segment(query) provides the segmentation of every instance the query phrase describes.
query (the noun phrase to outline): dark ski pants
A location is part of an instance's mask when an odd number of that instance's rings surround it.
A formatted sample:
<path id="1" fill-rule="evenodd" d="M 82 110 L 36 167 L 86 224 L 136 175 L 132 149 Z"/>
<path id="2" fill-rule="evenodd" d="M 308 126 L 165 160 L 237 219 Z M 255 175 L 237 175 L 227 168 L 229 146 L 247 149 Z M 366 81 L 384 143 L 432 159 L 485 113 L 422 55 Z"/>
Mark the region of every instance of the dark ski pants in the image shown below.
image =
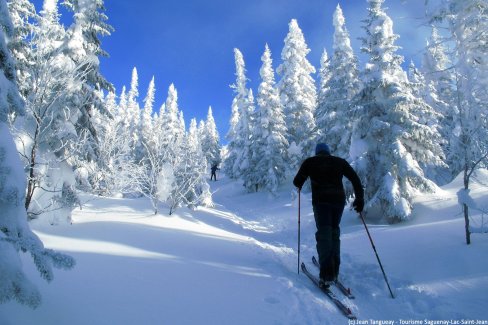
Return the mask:
<path id="1" fill-rule="evenodd" d="M 317 230 L 316 235 L 317 247 L 317 251 L 319 259 L 320 269 L 320 278 L 327 281 L 332 281 L 336 279 L 339 273 L 340 259 L 340 223 L 344 208 L 344 204 L 325 203 L 313 204 L 313 209 Z"/>

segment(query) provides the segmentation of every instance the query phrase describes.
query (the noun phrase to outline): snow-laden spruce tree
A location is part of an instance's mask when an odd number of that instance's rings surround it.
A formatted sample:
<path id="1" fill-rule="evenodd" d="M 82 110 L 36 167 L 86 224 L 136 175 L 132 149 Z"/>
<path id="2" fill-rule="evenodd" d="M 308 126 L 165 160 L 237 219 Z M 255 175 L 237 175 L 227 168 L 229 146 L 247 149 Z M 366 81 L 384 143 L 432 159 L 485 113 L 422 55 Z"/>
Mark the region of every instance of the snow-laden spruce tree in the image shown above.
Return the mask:
<path id="1" fill-rule="evenodd" d="M 141 112 L 138 100 L 139 95 L 138 84 L 138 72 L 135 66 L 132 71 L 131 84 L 129 91 L 127 95 L 127 104 L 126 113 L 127 119 L 125 122 L 127 126 L 127 132 L 132 142 L 131 146 L 135 149 L 133 155 L 135 160 L 135 150 L 140 144 L 139 131 L 140 118 Z"/>
<path id="2" fill-rule="evenodd" d="M 252 89 L 249 89 L 247 98 L 240 107 L 239 116 L 239 120 L 237 124 L 236 129 L 238 135 L 237 142 L 238 147 L 236 163 L 234 168 L 239 178 L 243 180 L 244 185 L 249 192 L 257 190 L 254 175 L 255 167 L 255 161 L 253 161 L 253 157 L 255 149 L 255 142 L 253 138 L 253 132 L 255 120 L 255 108 L 254 104 L 255 102 Z"/>
<path id="3" fill-rule="evenodd" d="M 209 107 L 207 115 L 206 121 L 201 123 L 199 128 L 199 132 L 201 139 L 200 143 L 201 143 L 202 150 L 206 157 L 208 167 L 214 166 L 218 166 L 221 162 L 221 150 L 220 139 L 214 118 L 212 113 L 212 109 L 213 108 Z"/>
<path id="4" fill-rule="evenodd" d="M 108 57 L 108 53 L 102 49 L 100 37 L 109 35 L 114 29 L 106 22 L 108 18 L 104 13 L 104 0 L 65 0 L 61 3 L 73 13 L 73 21 L 67 31 L 64 49 L 64 54 L 72 60 L 80 74 L 81 90 L 72 95 L 70 107 L 77 107 L 80 114 L 75 124 L 79 138 L 83 137 L 85 145 L 77 148 L 75 167 L 82 166 L 87 162 L 96 160 L 99 152 L 96 132 L 91 119 L 93 107 L 97 107 L 100 112 L 104 112 L 103 100 L 99 94 L 103 91 L 112 91 L 113 87 L 100 72 L 100 57 Z"/>
<path id="5" fill-rule="evenodd" d="M 275 192 L 280 184 L 285 180 L 287 167 L 287 155 L 288 143 L 286 139 L 287 130 L 284 118 L 283 110 L 275 83 L 275 78 L 272 64 L 271 51 L 266 43 L 264 54 L 261 56 L 262 64 L 260 71 L 261 81 L 258 90 L 257 100 L 258 110 L 256 114 L 256 120 L 254 124 L 253 135 L 254 142 L 253 161 L 255 178 L 254 182 L 258 188 L 263 188 L 271 192 Z"/>
<path id="6" fill-rule="evenodd" d="M 306 57 L 310 50 L 307 45 L 303 34 L 296 20 L 292 19 L 289 24 L 289 31 L 284 41 L 284 46 L 281 53 L 282 63 L 278 66 L 277 71 L 281 78 L 278 83 L 278 87 L 282 104 L 284 109 L 285 119 L 288 131 L 287 139 L 290 145 L 289 153 L 290 163 L 290 169 L 295 169 L 305 157 L 313 153 L 314 143 L 316 136 L 316 125 L 314 117 L 317 103 L 317 93 L 314 81 L 311 74 L 315 73 L 315 69 L 309 62 Z"/>
<path id="7" fill-rule="evenodd" d="M 100 73 L 100 57 L 109 57 L 108 53 L 102 49 L 100 37 L 109 36 L 114 28 L 107 23 L 108 18 L 105 14 L 104 0 L 65 0 L 61 3 L 74 13 L 73 22 L 68 31 L 70 44 L 67 48 L 71 51 L 72 59 L 79 64 L 83 63 L 80 68 L 84 73 L 84 91 L 93 92 L 99 89 L 107 91 L 113 91 L 113 85 Z M 101 103 L 91 102 L 91 104 L 98 106 Z M 88 98 L 93 100 L 94 98 Z"/>
<path id="8" fill-rule="evenodd" d="M 454 98 L 454 88 L 456 79 L 453 68 L 446 45 L 446 38 L 440 36 L 436 27 L 432 25 L 432 32 L 423 57 L 421 69 L 417 72 L 417 76 L 423 79 L 424 84 L 421 90 L 423 96 L 426 101 L 439 115 L 440 134 L 444 141 L 442 145 L 445 155 L 445 159 L 446 167 L 437 167 L 432 169 L 427 173 L 430 178 L 436 181 L 437 185 L 443 185 L 448 183 L 459 174 L 460 170 L 457 158 L 450 153 L 456 151 L 456 139 L 452 132 L 455 128 L 454 117 L 456 114 L 457 106 L 453 104 Z"/>
<path id="9" fill-rule="evenodd" d="M 224 166 L 224 171 L 229 178 L 236 179 L 242 177 L 242 171 L 246 169 L 249 165 L 248 147 L 244 147 L 244 143 L 249 146 L 250 140 L 251 114 L 250 112 L 253 104 L 249 100 L 249 91 L 246 86 L 247 81 L 246 74 L 245 64 L 243 56 L 239 49 L 235 48 L 234 52 L 236 71 L 236 82 L 231 86 L 234 90 L 235 96 L 232 103 L 232 113 L 230 123 L 230 128 L 227 137 L 229 142 L 227 146 L 227 155 Z"/>
<path id="10" fill-rule="evenodd" d="M 138 145 L 135 149 L 135 158 L 136 162 L 142 160 L 145 154 L 145 149 L 143 143 L 149 144 L 153 137 L 154 132 L 153 117 L 153 112 L 155 93 L 155 82 L 153 76 L 149 84 L 146 96 L 144 99 L 144 106 L 141 115 L 140 122 L 138 126 L 139 140 Z"/>
<path id="11" fill-rule="evenodd" d="M 192 118 L 189 129 L 182 143 L 181 152 L 175 170 L 175 181 L 176 185 L 170 197 L 172 209 L 182 203 L 191 208 L 201 205 L 208 206 L 212 205 L 212 200 L 210 191 L 210 187 L 207 182 L 207 162 L 200 143 L 196 120 Z"/>
<path id="12" fill-rule="evenodd" d="M 470 177 L 477 168 L 487 166 L 488 148 L 488 95 L 487 91 L 488 85 L 488 60 L 487 55 L 488 33 L 488 2 L 484 0 L 463 1 L 457 0 L 442 0 L 440 6 L 440 10 L 434 12 L 430 20 L 437 23 L 446 22 L 447 26 L 454 49 L 452 70 L 455 77 L 454 96 L 453 103 L 457 109 L 454 118 L 455 127 L 453 134 L 455 138 L 451 140 L 449 153 L 458 164 L 452 166 L 454 172 L 458 171 L 463 173 L 465 195 L 469 196 L 469 189 Z M 467 203 L 462 203 L 465 220 L 466 242 L 470 245 L 469 207 Z"/>
<path id="13" fill-rule="evenodd" d="M 143 167 L 135 162 L 132 157 L 133 150 L 131 147 L 131 141 L 125 134 L 126 129 L 124 124 L 120 118 L 119 111 L 114 93 L 110 92 L 105 99 L 105 109 L 109 114 L 102 113 L 95 107 L 92 112 L 92 117 L 100 149 L 98 158 L 96 162 L 91 162 L 85 165 L 87 176 L 95 193 L 108 196 L 125 194 L 139 192 L 139 179 L 144 171 Z"/>
<path id="14" fill-rule="evenodd" d="M 352 100 L 358 92 L 360 88 L 360 83 L 358 73 L 358 63 L 351 46 L 349 35 L 345 25 L 345 19 L 341 8 L 338 4 L 333 16 L 333 24 L 335 28 L 333 43 L 333 53 L 331 58 L 327 61 L 322 60 L 322 67 L 320 72 L 321 86 L 318 105 L 316 112 L 316 119 L 317 127 L 321 135 L 321 141 L 328 144 L 333 154 L 347 159 L 349 156 L 349 151 L 353 120 L 353 109 Z"/>
<path id="15" fill-rule="evenodd" d="M 223 159 L 223 171 L 229 178 L 233 179 L 237 179 L 237 175 L 234 174 L 233 167 L 235 163 L 237 155 L 236 142 L 235 143 L 236 135 L 236 127 L 239 119 L 239 115 L 237 103 L 237 99 L 234 98 L 231 105 L 231 116 L 229 122 L 229 129 L 225 137 L 228 141 L 228 143 L 225 147 L 223 151 L 224 154 Z"/>
<path id="16" fill-rule="evenodd" d="M 0 216 L 0 304 L 14 299 L 22 304 L 35 308 L 41 304 L 41 294 L 27 277 L 23 270 L 23 266 L 19 254 L 20 250 L 30 254 L 39 273 L 46 280 L 50 282 L 53 278 L 52 267 L 68 269 L 74 267 L 75 261 L 70 257 L 45 248 L 37 236 L 31 231 L 27 222 L 27 216 L 24 204 L 26 184 L 24 170 L 11 134 L 9 130 L 8 115 L 12 114 L 23 115 L 24 109 L 15 78 L 15 64 L 7 47 L 6 37 L 13 36 L 14 27 L 11 22 L 5 0 L 0 0 L 0 136 L 2 140 L 0 144 L 0 208 L 2 212 Z"/>
<path id="17" fill-rule="evenodd" d="M 32 35 L 30 39 L 33 61 L 28 72 L 30 76 L 28 86 L 23 86 L 27 91 L 24 95 L 26 106 L 26 116 L 15 120 L 14 127 L 16 143 L 27 173 L 28 180 L 25 206 L 31 218 L 35 218 L 43 214 L 53 223 L 65 220 L 69 221 L 72 209 L 79 202 L 75 190 L 75 180 L 73 168 L 76 155 L 85 144 L 84 138 L 76 126 L 81 113 L 78 106 L 71 105 L 78 92 L 82 90 L 81 73 L 78 66 L 64 53 L 67 35 L 61 23 L 56 0 L 46 0 L 40 13 L 36 34 Z"/>
<path id="18" fill-rule="evenodd" d="M 323 110 L 326 96 L 330 95 L 329 94 L 329 81 L 331 77 L 330 62 L 327 50 L 324 47 L 320 60 L 320 64 L 318 80 L 319 84 L 317 98 L 317 108 L 315 112 L 316 125 L 318 130 L 318 136 L 321 136 L 325 134 L 325 130 L 323 125 L 323 118 L 321 118 L 324 114 Z"/>
<path id="19" fill-rule="evenodd" d="M 16 62 L 18 86 L 20 91 L 24 96 L 29 92 L 30 86 L 30 81 L 32 77 L 32 66 L 34 62 L 33 57 L 32 49 L 29 43 L 29 37 L 34 34 L 35 34 L 38 27 L 35 23 L 39 21 L 39 18 L 34 6 L 29 0 L 11 0 L 7 2 L 8 8 L 14 27 L 14 32 L 8 43 L 9 48 Z"/>
<path id="20" fill-rule="evenodd" d="M 362 38 L 363 45 L 362 51 L 370 57 L 363 73 L 363 88 L 356 98 L 358 119 L 355 124 L 352 136 L 351 153 L 355 168 L 360 176 L 365 187 L 365 198 L 367 202 L 365 209 L 366 215 L 372 217 L 384 217 L 392 222 L 408 219 L 412 212 L 412 196 L 419 191 L 433 191 L 436 185 L 425 177 L 418 163 L 433 164 L 441 164 L 442 150 L 440 146 L 440 137 L 436 129 L 434 111 L 423 100 L 414 96 L 405 72 L 401 68 L 403 57 L 397 54 L 398 47 L 394 44 L 398 36 L 393 33 L 393 23 L 381 6 L 385 0 L 368 0 L 368 14 L 363 27 L 367 36 Z"/>

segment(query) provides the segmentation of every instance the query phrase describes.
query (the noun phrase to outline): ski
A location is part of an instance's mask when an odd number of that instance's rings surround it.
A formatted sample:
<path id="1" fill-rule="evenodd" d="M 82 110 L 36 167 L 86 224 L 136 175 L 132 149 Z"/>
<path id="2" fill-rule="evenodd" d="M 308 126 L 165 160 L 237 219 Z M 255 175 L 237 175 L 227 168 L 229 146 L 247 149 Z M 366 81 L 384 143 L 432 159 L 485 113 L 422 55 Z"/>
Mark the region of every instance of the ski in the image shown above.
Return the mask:
<path id="1" fill-rule="evenodd" d="M 318 278 L 311 274 L 307 269 L 304 263 L 302 261 L 301 266 L 301 268 L 303 272 L 317 287 L 321 289 L 321 291 L 327 295 L 331 300 L 345 316 L 350 319 L 357 319 L 350 309 L 350 308 L 343 304 L 333 292 L 329 289 L 323 286 L 321 286 L 320 287 Z"/>
<path id="2" fill-rule="evenodd" d="M 348 298 L 351 299 L 355 299 L 355 297 L 352 293 L 350 289 L 350 288 L 345 287 L 339 280 L 336 280 L 336 281 L 332 283 Z M 312 258 L 312 263 L 320 269 L 320 265 L 314 255 Z"/>

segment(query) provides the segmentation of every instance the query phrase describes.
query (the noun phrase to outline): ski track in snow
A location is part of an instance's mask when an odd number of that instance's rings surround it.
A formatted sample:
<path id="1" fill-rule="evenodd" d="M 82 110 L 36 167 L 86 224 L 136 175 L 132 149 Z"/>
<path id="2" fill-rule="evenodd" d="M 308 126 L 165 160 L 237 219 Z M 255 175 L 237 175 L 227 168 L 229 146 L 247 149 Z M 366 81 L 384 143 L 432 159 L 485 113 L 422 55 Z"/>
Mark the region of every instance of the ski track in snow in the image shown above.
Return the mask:
<path id="1" fill-rule="evenodd" d="M 98 199 L 90 196 L 83 210 L 74 212 L 73 225 L 52 226 L 33 222 L 32 227 L 47 247 L 65 252 L 75 257 L 77 261 L 74 271 L 55 271 L 55 280 L 48 285 L 39 278 L 29 256 L 22 256 L 26 272 L 44 294 L 41 308 L 31 310 L 12 302 L 0 306 L 0 325 L 43 324 L 347 324 L 347 320 L 328 299 L 303 274 L 297 275 L 297 197 L 287 188 L 275 196 L 264 193 L 247 194 L 242 186 L 224 179 L 211 183 L 214 194 L 215 207 L 192 210 L 181 208 L 171 217 L 163 209 L 160 215 L 153 215 L 146 199 Z M 473 235 L 473 244 L 469 247 L 464 244 L 463 220 L 460 216 L 456 194 L 459 184 L 449 184 L 440 193 L 418 197 L 414 218 L 410 221 L 397 225 L 369 224 L 370 230 L 396 298 L 392 300 L 363 227 L 354 213 L 346 209 L 342 224 L 342 253 L 341 278 L 346 285 L 351 287 L 357 299 L 349 300 L 338 294 L 360 320 L 405 320 L 486 319 L 488 276 L 486 254 L 488 243 L 488 235 Z M 302 195 L 301 224 L 301 257 L 313 273 L 319 273 L 310 261 L 315 252 L 315 228 L 309 194 Z M 473 185 L 472 195 L 479 204 L 488 194 L 486 187 Z M 484 172 L 479 183 L 488 180 Z"/>

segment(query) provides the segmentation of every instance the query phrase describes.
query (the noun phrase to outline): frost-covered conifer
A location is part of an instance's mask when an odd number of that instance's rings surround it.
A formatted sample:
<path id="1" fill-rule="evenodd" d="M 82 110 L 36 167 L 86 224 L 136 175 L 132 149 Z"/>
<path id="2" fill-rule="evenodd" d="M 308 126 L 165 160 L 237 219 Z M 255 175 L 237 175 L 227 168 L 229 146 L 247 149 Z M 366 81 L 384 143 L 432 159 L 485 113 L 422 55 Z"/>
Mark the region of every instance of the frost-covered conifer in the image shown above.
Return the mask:
<path id="1" fill-rule="evenodd" d="M 242 54 L 239 49 L 235 48 L 234 52 L 236 71 L 236 82 L 231 86 L 234 90 L 235 96 L 232 103 L 232 111 L 229 130 L 227 134 L 227 139 L 229 142 L 227 146 L 227 154 L 224 166 L 224 171 L 229 178 L 236 179 L 241 176 L 239 167 L 241 163 L 242 153 L 241 154 L 243 137 L 250 136 L 248 132 L 246 136 L 241 132 L 244 132 L 243 123 L 248 123 L 249 116 L 247 116 L 248 106 L 248 90 L 246 86 L 247 79 L 245 74 L 246 72 L 244 59 Z M 240 117 L 242 113 L 244 116 Z M 247 124 L 245 128 L 249 127 Z"/>
<path id="2" fill-rule="evenodd" d="M 482 166 L 487 166 L 488 148 L 488 115 L 488 95 L 486 90 L 488 86 L 488 62 L 487 55 L 488 33 L 488 4 L 486 0 L 461 1 L 457 0 L 442 0 L 441 5 L 441 10 L 434 12 L 433 22 L 447 22 L 447 28 L 451 35 L 450 39 L 453 44 L 454 50 L 452 70 L 455 78 L 453 106 L 457 107 L 454 117 L 454 131 L 450 143 L 448 160 L 453 174 L 463 172 L 464 190 L 469 190 L 470 178 L 474 170 Z M 469 208 L 467 204 L 462 204 L 465 220 L 466 242 L 470 244 Z"/>
<path id="3" fill-rule="evenodd" d="M 99 89 L 109 91 L 113 91 L 113 87 L 100 72 L 100 57 L 109 57 L 108 53 L 102 49 L 100 37 L 109 36 L 114 28 L 107 23 L 108 18 L 105 14 L 104 0 L 64 0 L 62 4 L 71 10 L 74 14 L 74 18 L 73 23 L 70 27 L 68 33 L 69 42 L 68 49 L 72 51 L 71 56 L 78 64 L 82 63 L 80 69 L 85 72 L 83 78 L 86 86 L 89 86 L 84 90 L 93 92 Z"/>
<path id="4" fill-rule="evenodd" d="M 22 304 L 35 308 L 41 304 L 41 295 L 37 289 L 24 273 L 19 251 L 29 252 L 38 271 L 45 280 L 49 281 L 53 279 L 52 267 L 69 269 L 75 265 L 74 260 L 70 257 L 45 248 L 40 240 L 29 228 L 24 204 L 26 184 L 24 171 L 8 126 L 8 115 L 14 113 L 24 115 L 24 109 L 15 78 L 15 65 L 7 46 L 6 37 L 13 35 L 14 28 L 11 22 L 5 0 L 0 0 L 0 136 L 2 140 L 0 144 L 0 208 L 2 212 L 0 216 L 0 303 L 15 300 Z"/>
<path id="5" fill-rule="evenodd" d="M 435 184 L 426 178 L 419 164 L 441 164 L 442 151 L 439 143 L 441 138 L 436 130 L 434 111 L 423 100 L 414 96 L 405 73 L 400 66 L 404 58 L 397 54 L 398 47 L 394 44 L 398 36 L 393 33 L 393 23 L 381 6 L 385 0 L 369 0 L 368 15 L 363 27 L 366 33 L 364 38 L 362 51 L 370 57 L 363 75 L 364 87 L 357 96 L 358 112 L 359 118 L 353 131 L 351 153 L 355 167 L 365 186 L 366 206 L 366 215 L 375 216 L 379 215 L 392 221 L 407 220 L 412 212 L 412 196 L 419 191 L 430 191 L 435 189 Z"/>
<path id="6" fill-rule="evenodd" d="M 345 25 L 345 20 L 341 8 L 338 4 L 333 16 L 333 21 L 335 29 L 333 47 L 333 54 L 329 61 L 322 60 L 323 64 L 328 63 L 328 67 L 324 65 L 321 69 L 321 88 L 318 105 L 316 113 L 316 121 L 318 129 L 322 135 L 321 141 L 326 142 L 330 147 L 333 154 L 345 158 L 349 158 L 349 151 L 352 128 L 354 118 L 352 100 L 360 89 L 360 83 L 358 75 L 357 59 L 351 47 L 349 35 Z"/>
<path id="7" fill-rule="evenodd" d="M 202 150 L 206 157 L 208 166 L 219 165 L 221 162 L 221 152 L 220 139 L 214 118 L 212 113 L 212 109 L 213 108 L 209 107 L 207 115 L 206 121 L 201 123 L 199 127 L 199 134 L 200 132 Z"/>
<path id="8" fill-rule="evenodd" d="M 150 82 L 148 88 L 146 96 L 144 100 L 144 107 L 141 113 L 141 117 L 138 130 L 140 140 L 137 148 L 136 149 L 136 161 L 139 161 L 143 159 L 145 149 L 143 143 L 150 144 L 154 136 L 153 115 L 153 109 L 155 93 L 155 87 L 154 76 Z"/>
<path id="9" fill-rule="evenodd" d="M 302 32 L 296 20 L 293 18 L 289 24 L 289 31 L 284 41 L 284 46 L 281 53 L 282 63 L 276 70 L 281 77 L 278 86 L 281 101 L 283 106 L 288 132 L 287 139 L 292 149 L 289 152 L 291 163 L 291 169 L 297 167 L 302 160 L 313 152 L 313 147 L 316 136 L 316 126 L 314 116 L 317 103 L 317 94 L 315 84 L 311 74 L 315 73 L 315 69 L 306 58 L 307 55 L 310 51 L 306 43 Z"/>
<path id="10" fill-rule="evenodd" d="M 132 71 L 131 84 L 127 97 L 127 119 L 126 123 L 128 127 L 128 132 L 132 142 L 132 148 L 135 148 L 140 145 L 139 130 L 140 118 L 141 112 L 140 107 L 138 101 L 139 93 L 138 86 L 138 74 L 137 69 L 135 66 Z"/>
<path id="11" fill-rule="evenodd" d="M 76 95 L 82 88 L 80 73 L 71 59 L 64 54 L 66 33 L 61 23 L 56 0 L 45 0 L 39 19 L 39 27 L 31 39 L 32 55 L 33 61 L 30 82 L 25 98 L 27 111 L 25 117 L 17 119 L 14 126 L 16 135 L 17 146 L 26 167 L 28 180 L 25 206 L 31 218 L 36 218 L 41 215 L 48 217 L 51 223 L 70 220 L 71 211 L 75 205 L 79 203 L 75 190 L 75 180 L 73 168 L 79 158 L 78 154 L 86 144 L 86 137 L 76 125 L 81 113 L 78 106 L 71 104 Z"/>
<path id="12" fill-rule="evenodd" d="M 286 176 L 287 164 L 287 153 L 288 143 L 285 136 L 287 131 L 282 107 L 277 89 L 276 90 L 275 79 L 270 49 L 266 43 L 265 50 L 261 58 L 262 64 L 260 71 L 261 81 L 259 86 L 257 99 L 258 109 L 256 116 L 255 126 L 253 131 L 254 147 L 252 160 L 254 165 L 255 183 L 259 188 L 264 188 L 271 192 L 276 191 L 278 187 L 284 180 Z"/>
<path id="13" fill-rule="evenodd" d="M 232 102 L 231 109 L 231 115 L 229 123 L 229 129 L 226 135 L 226 139 L 229 141 L 225 149 L 224 161 L 223 170 L 228 177 L 235 180 L 238 176 L 234 174 L 233 169 L 237 155 L 236 142 L 234 141 L 236 136 L 236 128 L 239 117 L 236 98 L 234 98 Z"/>
<path id="14" fill-rule="evenodd" d="M 11 0 L 7 2 L 10 15 L 14 27 L 14 31 L 12 36 L 8 43 L 9 48 L 16 63 L 18 86 L 22 96 L 26 96 L 28 93 L 31 85 L 33 58 L 33 52 L 29 42 L 29 37 L 36 33 L 38 26 L 34 23 L 39 21 L 39 18 L 34 6 L 29 0 Z"/>
<path id="15" fill-rule="evenodd" d="M 237 153 L 237 158 L 234 166 L 234 170 L 239 177 L 243 180 L 244 184 L 248 191 L 256 191 L 256 186 L 254 174 L 255 166 L 253 159 L 253 153 L 255 149 L 254 145 L 253 132 L 255 120 L 255 114 L 254 97 L 252 89 L 249 89 L 247 98 L 245 99 L 240 107 L 239 116 L 239 120 L 236 127 L 236 131 L 238 135 L 237 142 L 237 146 L 239 149 Z"/>
<path id="16" fill-rule="evenodd" d="M 206 158 L 204 154 L 199 140 L 196 120 L 192 118 L 190 125 L 189 130 L 182 144 L 182 150 L 178 165 L 176 167 L 177 184 L 176 188 L 173 192 L 172 198 L 181 200 L 186 205 L 190 207 L 194 207 L 198 205 L 204 205 L 208 206 L 212 204 L 210 188 L 207 182 L 207 165 Z"/>

